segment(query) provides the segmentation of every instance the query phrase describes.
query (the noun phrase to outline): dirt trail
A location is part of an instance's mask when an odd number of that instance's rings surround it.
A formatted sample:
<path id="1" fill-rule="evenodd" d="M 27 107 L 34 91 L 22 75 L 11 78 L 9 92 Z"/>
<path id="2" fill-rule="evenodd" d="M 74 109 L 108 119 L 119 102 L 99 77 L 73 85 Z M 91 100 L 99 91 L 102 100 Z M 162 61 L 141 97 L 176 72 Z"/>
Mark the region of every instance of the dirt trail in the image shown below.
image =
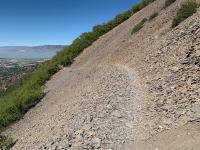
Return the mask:
<path id="1" fill-rule="evenodd" d="M 172 6 L 162 10 L 165 0 L 157 0 L 108 33 L 103 36 L 87 49 L 79 56 L 71 67 L 65 68 L 53 76 L 51 80 L 46 84 L 45 90 L 47 94 L 38 105 L 29 111 L 20 121 L 9 127 L 5 134 L 11 135 L 15 139 L 19 139 L 13 150 L 32 150 L 45 149 L 54 150 L 59 149 L 76 150 L 89 149 L 116 150 L 141 149 L 158 150 L 163 150 L 172 149 L 176 150 L 189 149 L 198 150 L 199 133 L 198 122 L 200 115 L 200 83 L 199 79 L 200 69 L 199 61 L 200 29 L 200 11 L 172 30 L 170 27 L 177 8 L 184 0 L 177 0 Z M 143 18 L 147 18 L 155 12 L 159 12 L 159 16 L 151 21 L 147 21 L 144 26 L 138 33 L 131 35 L 131 31 L 136 24 L 140 22 Z M 178 134 L 186 138 L 179 138 Z M 168 136 L 173 137 L 169 139 Z M 192 133 L 195 137 L 191 136 Z"/>
<path id="2" fill-rule="evenodd" d="M 195 122 L 193 123 L 189 123 L 177 129 L 173 129 L 165 131 L 160 133 L 154 137 L 148 140 L 147 142 L 143 143 L 139 143 L 134 146 L 135 148 L 136 146 L 138 150 L 198 150 L 200 147 L 200 141 L 199 143 L 200 135 L 200 128 L 199 123 L 195 123 Z"/>
<path id="3" fill-rule="evenodd" d="M 125 66 L 119 65 L 115 65 L 99 66 L 93 75 L 84 73 L 88 71 L 69 68 L 67 68 L 55 75 L 47 85 L 47 90 L 49 91 L 44 99 L 35 108 L 28 112 L 26 116 L 10 130 L 14 136 L 22 138 L 17 143 L 14 149 L 57 149 L 67 148 L 74 149 L 92 149 L 100 147 L 104 149 L 123 149 L 124 146 L 131 143 L 135 140 L 137 134 L 139 134 L 137 129 L 142 117 L 140 113 L 143 104 L 141 103 L 142 95 L 137 75 Z"/>

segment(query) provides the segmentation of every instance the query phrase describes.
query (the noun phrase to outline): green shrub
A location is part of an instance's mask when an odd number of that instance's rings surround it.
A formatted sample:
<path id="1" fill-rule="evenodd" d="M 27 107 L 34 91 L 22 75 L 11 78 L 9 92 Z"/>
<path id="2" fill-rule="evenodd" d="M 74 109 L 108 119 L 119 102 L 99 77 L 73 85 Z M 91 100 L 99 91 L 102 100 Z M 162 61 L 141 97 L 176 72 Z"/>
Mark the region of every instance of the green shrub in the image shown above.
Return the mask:
<path id="1" fill-rule="evenodd" d="M 153 14 L 149 17 L 149 21 L 150 21 L 159 15 L 157 14 L 159 13 L 155 13 Z"/>
<path id="2" fill-rule="evenodd" d="M 5 136 L 1 136 L 0 134 L 0 149 L 4 150 L 8 150 L 17 142 L 14 142 L 12 138 L 9 138 Z"/>
<path id="3" fill-rule="evenodd" d="M 11 123 L 21 118 L 29 109 L 37 104 L 44 95 L 43 90 L 43 86 L 48 79 L 62 67 L 59 66 L 68 66 L 72 64 L 74 60 L 74 58 L 78 56 L 84 49 L 88 47 L 101 36 L 114 28 L 129 18 L 135 13 L 145 7 L 149 4 L 156 0 L 144 0 L 139 4 L 131 9 L 117 16 L 112 20 L 104 24 L 95 26 L 91 32 L 84 33 L 74 40 L 72 44 L 56 54 L 53 58 L 37 68 L 30 76 L 26 78 L 21 82 L 20 86 L 15 89 L 10 93 L 9 93 L 0 100 L 0 132 L 7 126 Z M 135 8 L 139 6 L 139 10 Z"/>
<path id="4" fill-rule="evenodd" d="M 169 6 L 177 0 L 166 0 L 165 3 L 164 8 L 168 7 Z"/>
<path id="5" fill-rule="evenodd" d="M 141 10 L 145 7 L 151 3 L 155 1 L 156 0 L 143 0 L 142 2 L 136 5 L 132 8 L 133 13 L 135 13 Z"/>
<path id="6" fill-rule="evenodd" d="M 174 19 L 173 20 L 172 24 L 172 28 L 177 26 L 178 25 L 183 21 L 194 14 L 197 10 L 198 5 L 194 2 L 192 1 L 188 1 L 190 2 L 187 2 L 183 4 L 182 5 L 179 10 L 178 10 L 176 15 Z"/>
<path id="7" fill-rule="evenodd" d="M 144 24 L 147 20 L 145 17 L 144 19 L 133 28 L 131 34 L 132 35 L 137 32 L 141 29 L 142 29 Z"/>

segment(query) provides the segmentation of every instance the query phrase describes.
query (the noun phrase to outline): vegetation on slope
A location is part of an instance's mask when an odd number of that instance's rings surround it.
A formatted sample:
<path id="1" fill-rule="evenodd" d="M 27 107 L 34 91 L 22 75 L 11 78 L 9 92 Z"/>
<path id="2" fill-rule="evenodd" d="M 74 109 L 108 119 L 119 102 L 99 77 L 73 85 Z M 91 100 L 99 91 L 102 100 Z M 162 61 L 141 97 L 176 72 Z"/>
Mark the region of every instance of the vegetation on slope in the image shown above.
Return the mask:
<path id="1" fill-rule="evenodd" d="M 189 1 L 189 2 L 184 3 L 177 12 L 177 13 L 172 23 L 172 27 L 176 27 L 178 25 L 183 21 L 194 14 L 197 10 L 198 4 L 193 1 Z"/>
<path id="2" fill-rule="evenodd" d="M 177 0 L 166 0 L 165 3 L 164 8 L 166 8 L 176 1 Z"/>
<path id="3" fill-rule="evenodd" d="M 142 29 L 144 24 L 147 20 L 145 17 L 140 23 L 139 23 L 132 29 L 131 34 L 132 35 L 137 32 L 141 29 Z"/>
<path id="4" fill-rule="evenodd" d="M 9 60 L 8 62 L 2 64 L 8 64 L 12 66 L 10 67 L 1 67 L 0 65 L 0 99 L 4 96 L 8 94 L 20 86 L 21 82 L 21 80 L 30 74 L 36 69 L 39 64 L 38 62 L 34 62 L 34 65 L 31 61 L 29 64 L 25 65 L 19 65 L 19 64 L 14 62 L 14 63 Z M 32 65 L 29 65 L 30 64 Z"/>
<path id="5" fill-rule="evenodd" d="M 156 13 L 154 13 L 149 17 L 149 21 L 150 21 L 157 17 L 159 15 L 156 11 Z"/>
<path id="6" fill-rule="evenodd" d="M 1 136 L 0 134 L 0 149 L 5 150 L 7 150 L 11 148 L 15 143 L 13 140 L 13 139 L 5 137 L 6 136 Z"/>
<path id="7" fill-rule="evenodd" d="M 116 16 L 115 19 L 101 25 L 98 25 L 94 27 L 92 32 L 83 33 L 81 36 L 74 40 L 72 44 L 65 48 L 49 61 L 42 65 L 36 70 L 27 78 L 22 81 L 21 86 L 16 89 L 10 93 L 0 100 L 0 131 L 11 123 L 21 118 L 26 111 L 37 104 L 44 95 L 42 87 L 49 78 L 55 73 L 60 70 L 61 66 L 69 66 L 74 60 L 74 58 L 78 56 L 84 49 L 88 47 L 101 36 L 120 24 L 121 23 L 129 18 L 135 13 L 139 11 L 146 6 L 156 0 L 145 0 L 138 4 L 131 9 L 121 14 Z"/>

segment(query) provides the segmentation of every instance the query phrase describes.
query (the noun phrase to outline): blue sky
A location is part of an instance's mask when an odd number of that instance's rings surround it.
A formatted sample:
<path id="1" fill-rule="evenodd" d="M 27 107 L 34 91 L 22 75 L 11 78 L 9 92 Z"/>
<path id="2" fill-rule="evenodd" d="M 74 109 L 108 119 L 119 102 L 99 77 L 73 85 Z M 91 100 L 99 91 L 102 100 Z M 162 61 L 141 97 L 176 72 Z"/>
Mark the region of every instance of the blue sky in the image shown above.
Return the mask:
<path id="1" fill-rule="evenodd" d="M 69 44 L 77 37 L 82 33 L 91 30 L 94 25 L 102 23 L 114 18 L 114 16 L 132 7 L 136 3 L 140 0 L 0 0 L 0 46 L 11 46 L 22 45 L 31 46 L 35 45 L 56 44 L 54 45 L 60 44 L 65 45 Z"/>

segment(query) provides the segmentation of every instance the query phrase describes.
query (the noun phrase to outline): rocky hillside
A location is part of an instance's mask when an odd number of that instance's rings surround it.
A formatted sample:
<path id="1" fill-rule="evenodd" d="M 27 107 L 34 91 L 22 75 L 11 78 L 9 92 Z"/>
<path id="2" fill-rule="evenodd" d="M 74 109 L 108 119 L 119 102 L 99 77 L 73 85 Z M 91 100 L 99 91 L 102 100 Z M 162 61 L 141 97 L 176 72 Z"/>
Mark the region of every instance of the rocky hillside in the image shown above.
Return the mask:
<path id="1" fill-rule="evenodd" d="M 180 24 L 175 28 L 171 28 L 173 18 L 176 14 L 177 10 L 185 0 L 177 0 L 172 4 L 163 10 L 166 0 L 157 0 L 134 15 L 129 19 L 103 36 L 81 54 L 70 67 L 63 69 L 52 77 L 50 81 L 46 84 L 46 95 L 39 104 L 28 112 L 23 119 L 9 127 L 4 134 L 9 135 L 18 141 L 12 150 L 28 150 L 32 149 L 39 150 L 45 149 L 52 150 L 62 149 L 71 150 L 95 149 L 104 150 L 126 150 L 130 149 L 147 150 L 181 150 L 186 149 L 199 150 L 200 144 L 200 130 L 199 126 L 200 110 L 200 21 L 200 9 L 196 13 Z M 133 28 L 145 18 L 147 18 L 142 27 L 138 32 L 131 34 Z M 158 13 L 158 16 L 150 20 L 147 19 L 154 13 Z"/>

